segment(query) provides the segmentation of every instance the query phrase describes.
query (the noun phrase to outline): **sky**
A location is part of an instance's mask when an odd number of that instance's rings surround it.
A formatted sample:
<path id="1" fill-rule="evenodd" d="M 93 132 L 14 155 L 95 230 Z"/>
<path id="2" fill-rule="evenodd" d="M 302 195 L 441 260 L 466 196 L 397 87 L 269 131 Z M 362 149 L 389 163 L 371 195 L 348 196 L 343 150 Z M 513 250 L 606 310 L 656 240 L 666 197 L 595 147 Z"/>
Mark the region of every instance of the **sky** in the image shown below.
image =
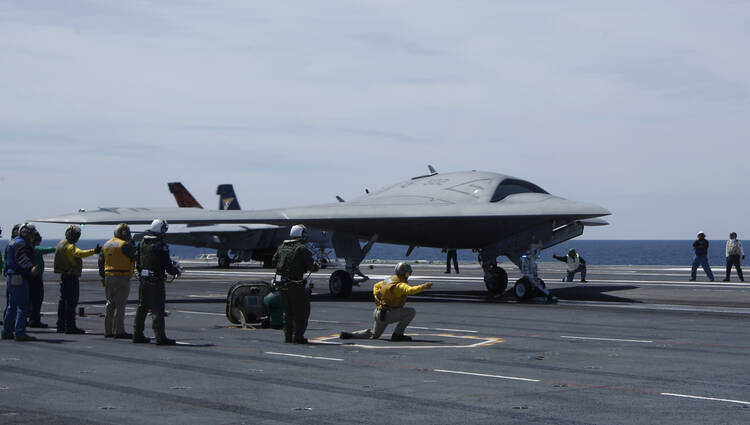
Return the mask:
<path id="1" fill-rule="evenodd" d="M 541 1 L 226 1 L 4 0 L 0 2 L 0 222 L 5 238 L 14 222 L 100 207 L 173 207 L 166 183 L 181 180 L 205 207 L 217 208 L 216 185 L 233 183 L 243 209 L 286 207 L 335 201 L 336 194 L 346 199 L 426 172 L 429 163 L 440 172 L 478 169 L 529 179 L 551 193 L 573 200 L 595 203 L 611 210 L 610 226 L 586 229 L 588 239 L 692 239 L 699 229 L 720 240 L 731 231 L 750 236 L 750 199 L 746 173 L 750 128 L 750 1 Z M 86 226 L 83 238 L 109 237 L 111 226 Z M 45 239 L 62 237 L 65 225 L 40 225 Z"/>

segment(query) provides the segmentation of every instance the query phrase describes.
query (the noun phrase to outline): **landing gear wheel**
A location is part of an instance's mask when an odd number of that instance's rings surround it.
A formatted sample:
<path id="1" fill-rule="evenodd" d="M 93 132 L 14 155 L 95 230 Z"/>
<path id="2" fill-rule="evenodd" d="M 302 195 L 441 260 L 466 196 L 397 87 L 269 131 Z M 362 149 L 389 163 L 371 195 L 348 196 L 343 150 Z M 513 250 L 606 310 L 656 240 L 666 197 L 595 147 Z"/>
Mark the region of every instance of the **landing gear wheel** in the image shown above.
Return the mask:
<path id="1" fill-rule="evenodd" d="M 502 268 L 498 267 L 494 267 L 489 271 L 485 271 L 484 276 L 484 281 L 487 289 L 490 295 L 497 295 L 501 294 L 506 290 L 508 283 L 508 277 L 507 272 Z"/>
<path id="2" fill-rule="evenodd" d="M 229 268 L 230 264 L 230 258 L 227 256 L 226 256 L 223 255 L 218 257 L 218 267 L 221 268 Z"/>
<path id="3" fill-rule="evenodd" d="M 349 273 L 343 270 L 338 270 L 333 272 L 329 280 L 329 292 L 336 298 L 348 298 L 351 294 L 352 290 L 353 280 Z"/>
<path id="4" fill-rule="evenodd" d="M 514 294 L 518 300 L 527 300 L 532 298 L 534 288 L 529 280 L 525 276 L 516 282 L 513 290 Z"/>

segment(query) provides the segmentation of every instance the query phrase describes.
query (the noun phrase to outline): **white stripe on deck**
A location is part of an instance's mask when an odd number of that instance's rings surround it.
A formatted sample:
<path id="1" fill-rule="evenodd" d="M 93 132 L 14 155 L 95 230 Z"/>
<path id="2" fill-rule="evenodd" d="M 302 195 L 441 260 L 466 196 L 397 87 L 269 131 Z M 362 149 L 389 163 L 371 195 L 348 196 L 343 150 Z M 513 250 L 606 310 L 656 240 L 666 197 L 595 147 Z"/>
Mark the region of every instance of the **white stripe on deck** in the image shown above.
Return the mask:
<path id="1" fill-rule="evenodd" d="M 735 400 L 719 398 L 709 397 L 690 395 L 670 393 L 660 393 L 660 395 L 667 396 L 683 398 L 702 400 L 711 401 L 716 401 L 733 403 L 737 404 L 750 405 L 750 401 Z"/>
<path id="2" fill-rule="evenodd" d="M 225 314 L 223 313 L 202 312 L 198 311 L 180 310 L 179 310 L 175 310 L 175 312 L 191 314 L 211 315 L 218 316 L 225 316 Z"/>
<path id="3" fill-rule="evenodd" d="M 463 375 L 501 379 L 518 381 L 533 382 L 541 382 L 540 380 L 536 379 L 517 377 L 497 375 L 479 373 L 459 371 L 447 370 L 437 369 L 433 369 L 434 372 L 454 374 Z"/>
<path id="4" fill-rule="evenodd" d="M 290 353 L 270 352 L 265 352 L 265 354 L 282 356 L 302 358 L 319 360 L 336 361 L 344 361 L 344 359 L 337 358 L 323 357 L 304 355 Z"/>
<path id="5" fill-rule="evenodd" d="M 591 337 L 573 336 L 562 335 L 560 338 L 570 339 L 583 340 L 605 341 L 620 342 L 646 343 L 653 343 L 653 341 L 649 340 L 622 339 L 612 338 Z"/>

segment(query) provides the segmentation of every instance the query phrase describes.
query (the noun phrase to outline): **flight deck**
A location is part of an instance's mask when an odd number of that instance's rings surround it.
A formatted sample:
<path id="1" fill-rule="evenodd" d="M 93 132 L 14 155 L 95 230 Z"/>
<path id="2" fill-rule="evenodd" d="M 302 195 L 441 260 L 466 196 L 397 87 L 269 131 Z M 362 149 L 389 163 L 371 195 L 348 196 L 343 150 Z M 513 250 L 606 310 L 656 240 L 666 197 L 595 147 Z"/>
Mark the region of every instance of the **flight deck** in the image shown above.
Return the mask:
<path id="1" fill-rule="evenodd" d="M 93 262 L 87 261 L 82 279 L 79 326 L 89 331 L 84 335 L 57 334 L 53 329 L 29 329 L 39 342 L 0 341 L 0 423 L 232 424 L 351 423 L 544 423 L 567 424 L 606 423 L 750 423 L 750 328 L 750 285 L 742 282 L 708 282 L 699 270 L 698 282 L 688 282 L 689 266 L 588 266 L 588 284 L 562 282 L 564 263 L 540 263 L 540 275 L 559 303 L 517 302 L 510 292 L 493 297 L 486 293 L 479 264 L 461 264 L 461 274 L 444 274 L 445 265 L 413 263 L 412 285 L 431 280 L 433 289 L 408 299 L 418 314 L 407 331 L 414 342 L 389 342 L 390 326 L 380 340 L 339 340 L 338 332 L 369 328 L 372 318 L 372 285 L 392 271 L 393 263 L 364 263 L 360 269 L 372 278 L 355 289 L 349 300 L 334 300 L 328 293 L 329 268 L 313 274 L 314 287 L 307 345 L 284 344 L 282 331 L 232 325 L 225 317 L 226 290 L 236 281 L 270 280 L 274 272 L 247 263 L 220 270 L 207 261 L 183 261 L 186 273 L 167 286 L 167 334 L 180 342 L 172 348 L 103 338 L 104 293 Z M 42 320 L 54 327 L 58 295 L 57 276 L 47 270 Z M 131 326 L 137 298 L 137 283 L 132 284 L 125 326 Z M 511 283 L 521 276 L 516 267 L 507 267 Z M 723 269 L 715 270 L 718 279 L 723 278 Z"/>

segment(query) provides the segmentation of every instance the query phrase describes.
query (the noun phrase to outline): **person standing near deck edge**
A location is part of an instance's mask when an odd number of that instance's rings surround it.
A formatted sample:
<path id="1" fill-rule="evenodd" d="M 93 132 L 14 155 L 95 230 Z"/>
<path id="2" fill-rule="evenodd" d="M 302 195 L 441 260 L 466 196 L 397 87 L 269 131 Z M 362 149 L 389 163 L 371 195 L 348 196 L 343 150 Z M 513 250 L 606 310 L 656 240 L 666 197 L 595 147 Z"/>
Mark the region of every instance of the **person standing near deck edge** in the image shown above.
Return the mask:
<path id="1" fill-rule="evenodd" d="M 743 260 L 745 257 L 744 249 L 741 242 L 737 238 L 737 233 L 732 232 L 729 239 L 726 244 L 726 272 L 724 282 L 730 282 L 730 275 L 732 266 L 735 266 L 739 279 L 744 282 L 743 274 L 740 263 L 740 256 Z"/>
<path id="2" fill-rule="evenodd" d="M 714 282 L 714 277 L 709 264 L 707 256 L 707 252 L 709 245 L 709 241 L 705 237 L 705 233 L 701 231 L 697 234 L 697 239 L 693 244 L 693 248 L 695 252 L 695 256 L 692 265 L 690 281 L 695 281 L 697 268 L 700 265 L 708 276 L 710 281 Z"/>

